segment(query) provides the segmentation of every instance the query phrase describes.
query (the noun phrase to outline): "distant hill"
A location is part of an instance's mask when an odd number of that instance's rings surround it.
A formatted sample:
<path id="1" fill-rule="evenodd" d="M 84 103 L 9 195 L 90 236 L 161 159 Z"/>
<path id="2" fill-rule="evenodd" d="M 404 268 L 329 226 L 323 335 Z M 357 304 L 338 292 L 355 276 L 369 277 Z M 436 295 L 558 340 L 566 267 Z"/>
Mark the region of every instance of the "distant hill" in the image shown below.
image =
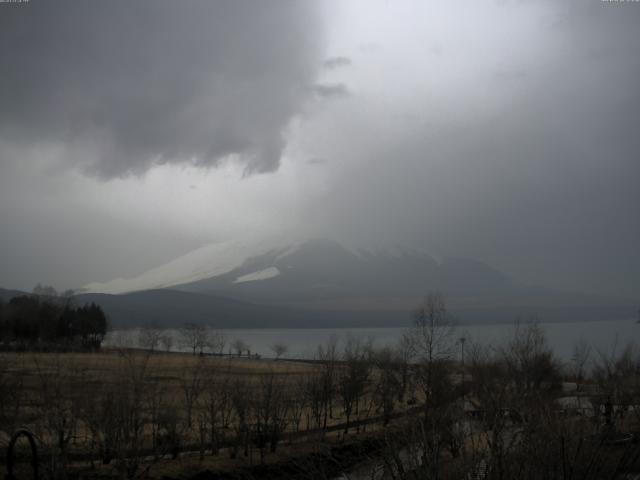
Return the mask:
<path id="1" fill-rule="evenodd" d="M 104 309 L 113 328 L 128 328 L 153 323 L 161 327 L 177 327 L 190 322 L 200 323 L 217 328 L 329 328 L 352 327 L 408 327 L 411 323 L 411 313 L 415 304 L 398 305 L 394 308 L 368 308 L 364 309 L 330 308 L 306 308 L 256 304 L 218 296 L 164 289 L 117 295 L 101 294 L 82 294 L 75 297 L 79 304 L 94 302 Z M 526 306 L 524 298 L 511 304 L 495 305 L 493 301 L 482 304 L 476 301 L 466 303 L 459 298 L 450 303 L 450 310 L 454 319 L 463 324 L 510 323 L 519 318 L 528 319 L 535 317 L 544 321 L 554 322 L 571 320 L 583 321 L 632 318 L 634 310 L 632 306 L 602 303 L 566 303 L 559 298 L 556 304 L 551 303 Z"/>
<path id="2" fill-rule="evenodd" d="M 102 307 L 108 315 L 111 326 L 117 328 L 140 326 L 150 323 L 163 327 L 175 327 L 191 322 L 203 324 L 218 328 L 300 328 L 408 325 L 409 320 L 406 314 L 390 315 L 386 312 L 373 315 L 363 312 L 332 312 L 254 304 L 217 296 L 169 290 L 144 291 L 118 295 L 102 294 L 80 294 L 75 298 L 78 303 L 94 302 Z"/>
<path id="3" fill-rule="evenodd" d="M 290 306 L 251 303 L 222 296 L 165 289 L 159 289 L 117 295 L 93 293 L 78 294 L 74 301 L 80 305 L 93 302 L 101 306 L 107 315 L 112 328 L 126 328 L 137 327 L 152 323 L 161 327 L 177 327 L 190 322 L 205 324 L 217 328 L 327 328 L 350 327 L 405 327 L 410 325 L 412 311 L 421 298 L 379 298 L 355 299 L 309 301 Z M 542 321 L 554 322 L 563 321 L 581 321 L 634 318 L 635 308 L 630 302 L 614 301 L 594 298 L 589 296 L 552 294 L 546 293 L 537 295 L 513 295 L 509 297 L 482 296 L 474 297 L 457 296 L 447 298 L 449 309 L 455 321 L 463 324 L 511 323 L 519 318 L 528 319 L 535 317 Z M 14 296 L 29 294 L 23 291 L 0 289 L 0 298 L 7 301 Z"/>
<path id="4" fill-rule="evenodd" d="M 332 312 L 254 304 L 223 297 L 163 289 L 158 289 L 117 295 L 93 293 L 78 294 L 73 299 L 78 306 L 94 302 L 101 306 L 107 315 L 111 328 L 123 328 L 138 327 L 150 324 L 168 328 L 177 327 L 189 322 L 202 324 L 217 328 L 297 328 L 383 326 L 408 324 L 409 320 L 405 314 L 390 317 L 387 312 L 378 314 L 342 312 Z M 6 302 L 16 296 L 31 295 L 27 292 L 0 288 L 0 298 Z"/>
<path id="5" fill-rule="evenodd" d="M 6 289 L 0 288 L 0 299 L 6 302 L 10 300 L 10 299 L 14 297 L 23 295 L 27 295 L 27 292 L 25 292 L 17 290 Z"/>

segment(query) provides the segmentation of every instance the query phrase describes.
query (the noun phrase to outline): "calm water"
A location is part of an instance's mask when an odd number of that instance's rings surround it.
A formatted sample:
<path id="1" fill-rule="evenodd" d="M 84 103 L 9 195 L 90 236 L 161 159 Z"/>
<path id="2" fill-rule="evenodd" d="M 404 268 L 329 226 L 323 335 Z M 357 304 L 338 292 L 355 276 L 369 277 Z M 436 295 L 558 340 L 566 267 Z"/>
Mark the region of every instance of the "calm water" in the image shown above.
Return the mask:
<path id="1" fill-rule="evenodd" d="M 401 328 L 356 328 L 352 329 L 222 329 L 228 345 L 235 339 L 242 339 L 253 352 L 265 357 L 273 357 L 273 352 L 269 347 L 275 343 L 283 343 L 289 348 L 285 357 L 294 358 L 312 358 L 319 344 L 325 344 L 332 336 L 336 336 L 340 345 L 349 335 L 365 339 L 371 339 L 376 346 L 395 345 L 407 329 Z M 590 344 L 595 351 L 611 352 L 615 348 L 618 352 L 631 342 L 640 343 L 640 325 L 631 320 L 623 321 L 576 322 L 568 323 L 541 323 L 549 344 L 562 360 L 570 360 L 574 345 L 582 339 Z M 514 325 L 479 325 L 477 326 L 458 326 L 453 334 L 457 337 L 465 337 L 468 341 L 497 346 L 504 343 L 513 333 Z M 106 340 L 106 345 L 136 345 L 138 331 L 111 331 Z M 180 336 L 177 330 L 167 330 L 166 333 L 174 337 L 172 350 L 176 351 L 185 350 L 180 345 Z"/>

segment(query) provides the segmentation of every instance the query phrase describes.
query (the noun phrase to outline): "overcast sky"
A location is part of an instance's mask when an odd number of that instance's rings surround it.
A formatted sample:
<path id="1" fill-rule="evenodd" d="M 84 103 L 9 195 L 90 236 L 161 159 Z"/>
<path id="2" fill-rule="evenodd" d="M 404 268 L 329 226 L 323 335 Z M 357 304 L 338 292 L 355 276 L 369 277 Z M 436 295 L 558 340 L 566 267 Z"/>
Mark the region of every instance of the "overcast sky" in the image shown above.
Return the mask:
<path id="1" fill-rule="evenodd" d="M 63 288 L 136 275 L 207 243 L 260 235 L 322 236 L 350 242 L 420 246 L 440 256 L 469 256 L 488 263 L 525 282 L 572 290 L 640 297 L 640 3 L 592 0 L 332 1 L 166 1 L 31 0 L 27 3 L 0 3 L 0 287 L 31 289 L 37 281 Z"/>

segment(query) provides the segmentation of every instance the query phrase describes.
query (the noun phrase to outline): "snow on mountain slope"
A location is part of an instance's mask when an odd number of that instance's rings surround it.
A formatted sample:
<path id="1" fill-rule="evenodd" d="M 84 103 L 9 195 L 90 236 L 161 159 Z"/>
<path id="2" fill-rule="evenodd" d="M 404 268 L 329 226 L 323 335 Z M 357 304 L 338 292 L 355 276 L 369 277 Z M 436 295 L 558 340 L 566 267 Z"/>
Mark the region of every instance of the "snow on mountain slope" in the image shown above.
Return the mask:
<path id="1" fill-rule="evenodd" d="M 233 283 L 240 283 L 247 282 L 264 280 L 278 276 L 280 273 L 279 269 L 275 267 L 268 267 L 268 268 L 255 272 L 238 277 Z"/>
<path id="2" fill-rule="evenodd" d="M 482 265 L 464 262 L 459 266 L 455 261 L 437 262 L 424 250 L 397 246 L 349 246 L 327 239 L 308 239 L 301 241 L 261 238 L 207 245 L 133 278 L 125 279 L 121 278 L 102 283 L 95 282 L 85 286 L 83 292 L 115 294 L 172 287 L 179 290 L 203 293 L 222 292 L 231 296 L 251 291 L 259 297 L 278 295 L 318 295 L 320 290 L 326 294 L 340 290 L 345 294 L 381 292 L 403 294 L 417 289 L 449 287 L 448 283 L 466 285 L 466 277 L 473 278 L 473 283 L 501 283 L 501 274 Z"/>
<path id="3" fill-rule="evenodd" d="M 233 270 L 243 264 L 246 259 L 277 249 L 282 244 L 274 240 L 268 241 L 262 239 L 258 241 L 238 241 L 210 244 L 199 248 L 163 265 L 145 272 L 134 278 L 120 278 L 105 282 L 93 282 L 83 287 L 80 291 L 88 293 L 105 293 L 116 294 L 144 290 L 169 287 L 220 275 Z"/>

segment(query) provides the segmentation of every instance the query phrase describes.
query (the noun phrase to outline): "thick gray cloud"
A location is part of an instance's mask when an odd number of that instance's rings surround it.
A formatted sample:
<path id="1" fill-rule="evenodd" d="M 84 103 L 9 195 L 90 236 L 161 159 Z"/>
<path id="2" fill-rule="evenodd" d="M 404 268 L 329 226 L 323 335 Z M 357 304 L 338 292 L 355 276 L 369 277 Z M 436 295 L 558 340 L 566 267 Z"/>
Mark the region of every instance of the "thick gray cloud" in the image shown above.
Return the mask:
<path id="1" fill-rule="evenodd" d="M 443 255 L 466 255 L 485 261 L 527 282 L 560 288 L 630 296 L 640 296 L 640 115 L 640 57 L 636 54 L 639 43 L 640 6 L 608 4 L 604 2 L 513 2 L 492 6 L 489 1 L 477 6 L 481 16 L 469 27 L 446 23 L 457 11 L 453 6 L 429 7 L 429 17 L 416 16 L 424 23 L 422 33 L 408 35 L 372 54 L 353 62 L 366 68 L 367 75 L 347 81 L 356 94 L 347 102 L 340 102 L 327 114 L 334 126 L 329 134 L 323 126 L 315 155 L 332 160 L 328 190 L 313 213 L 325 222 L 317 229 L 343 232 L 358 242 L 374 241 L 407 243 L 425 247 Z M 440 55 L 428 55 L 430 42 L 440 45 Z M 501 13 L 513 24 L 500 22 Z M 443 34 L 430 34 L 432 28 Z"/>
<path id="2" fill-rule="evenodd" d="M 320 98 L 325 99 L 329 99 L 345 97 L 349 95 L 349 91 L 346 85 L 339 83 L 334 84 L 319 84 L 315 85 L 313 89 L 316 95 Z"/>
<path id="3" fill-rule="evenodd" d="M 1 4 L 0 17 L 0 141 L 29 145 L 38 142 L 51 142 L 63 145 L 66 158 L 86 171 L 109 177 L 143 172 L 154 164 L 182 162 L 213 166 L 229 155 L 240 159 L 249 171 L 266 172 L 277 168 L 284 145 L 283 130 L 293 115 L 299 112 L 322 58 L 320 22 L 311 2 L 284 2 L 139 0 L 135 1 L 65 0 L 54 1 L 32 0 L 25 4 Z"/>
<path id="4" fill-rule="evenodd" d="M 40 281 L 62 288 L 138 274 L 203 243 L 259 235 L 264 231 L 328 237 L 364 244 L 398 243 L 423 247 L 439 255 L 467 256 L 487 262 L 524 282 L 571 290 L 640 297 L 640 135 L 640 55 L 640 4 L 576 0 L 472 0 L 456 2 L 350 0 L 322 3 L 323 13 L 310 11 L 310 2 L 41 3 L 33 0 L 24 5 L 0 4 L 0 219 L 0 285 L 28 287 Z M 59 168 L 59 158 L 111 179 L 104 181 Z M 282 154 L 280 168 L 271 175 L 243 176 L 243 168 L 273 172 Z M 182 168 L 178 163 L 219 166 L 215 169 Z M 219 162 L 229 153 L 236 162 Z M 127 171 L 147 174 L 126 177 Z"/>
<path id="5" fill-rule="evenodd" d="M 334 57 L 326 58 L 322 65 L 328 70 L 332 70 L 351 65 L 352 63 L 350 58 L 342 56 L 338 56 Z"/>

